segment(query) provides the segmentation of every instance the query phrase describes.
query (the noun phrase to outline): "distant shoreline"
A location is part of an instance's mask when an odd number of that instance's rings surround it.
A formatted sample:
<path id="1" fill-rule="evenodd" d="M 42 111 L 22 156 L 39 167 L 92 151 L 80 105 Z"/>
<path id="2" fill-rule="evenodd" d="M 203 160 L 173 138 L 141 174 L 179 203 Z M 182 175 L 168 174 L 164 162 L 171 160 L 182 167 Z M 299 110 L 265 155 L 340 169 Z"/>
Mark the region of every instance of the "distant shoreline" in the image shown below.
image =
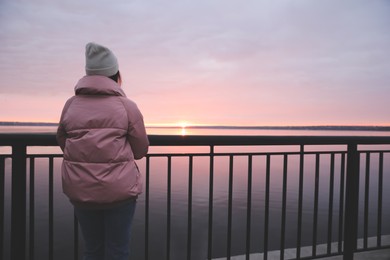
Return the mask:
<path id="1" fill-rule="evenodd" d="M 54 123 L 36 122 L 0 122 L 0 126 L 58 126 L 58 123 Z"/>
<path id="2" fill-rule="evenodd" d="M 349 126 L 341 125 L 335 125 L 299 126 L 235 126 L 223 125 L 219 126 L 203 125 L 189 125 L 184 128 L 192 129 L 227 129 L 250 130 L 317 130 L 340 131 L 390 131 L 390 126 L 369 126 L 353 125 Z M 58 126 L 58 123 L 32 122 L 0 122 L 0 126 L 51 126 L 55 127 Z M 166 129 L 179 128 L 183 128 L 182 126 L 155 126 L 146 126 L 147 128 Z"/>
<path id="3" fill-rule="evenodd" d="M 386 126 L 346 126 L 338 125 L 332 126 L 322 125 L 324 126 L 318 125 L 320 126 L 190 126 L 187 128 L 200 129 L 238 129 L 245 130 L 243 129 L 250 130 L 318 130 L 339 131 L 390 131 L 390 127 Z"/>

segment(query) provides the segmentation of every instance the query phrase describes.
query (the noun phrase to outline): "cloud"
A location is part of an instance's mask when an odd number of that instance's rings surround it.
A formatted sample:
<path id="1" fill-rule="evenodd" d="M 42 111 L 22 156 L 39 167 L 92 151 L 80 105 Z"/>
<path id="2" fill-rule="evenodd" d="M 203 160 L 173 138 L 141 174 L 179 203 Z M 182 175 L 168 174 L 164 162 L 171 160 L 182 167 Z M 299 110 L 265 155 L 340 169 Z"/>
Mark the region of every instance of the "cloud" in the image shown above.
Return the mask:
<path id="1" fill-rule="evenodd" d="M 60 95 L 65 101 L 76 82 L 84 73 L 84 45 L 89 41 L 96 41 L 108 46 L 117 54 L 125 81 L 125 91 L 131 96 L 140 100 L 143 107 L 152 107 L 162 99 L 173 104 L 159 112 L 176 114 L 174 103 L 178 102 L 178 97 L 191 99 L 187 103 L 196 104 L 195 100 L 202 100 L 205 110 L 207 104 L 213 102 L 228 110 L 230 102 L 244 102 L 237 117 L 258 119 L 256 111 L 269 107 L 287 106 L 302 111 L 333 99 L 336 107 L 345 109 L 345 118 L 352 115 L 343 103 L 348 102 L 355 108 L 369 96 L 373 101 L 371 113 L 377 113 L 389 94 L 390 42 L 390 5 L 388 1 L 372 1 L 350 0 L 346 1 L 328 0 L 229 1 L 223 0 L 207 1 L 120 0 L 113 2 L 103 0 L 69 1 L 20 1 L 2 0 L 0 7 L 0 95 L 30 94 L 43 93 L 42 102 L 51 96 Z M 153 121 L 158 121 L 158 114 L 151 111 Z M 213 118 L 219 118 L 216 110 Z M 382 117 L 386 120 L 387 116 L 382 112 Z M 346 101 L 352 95 L 354 99 Z"/>

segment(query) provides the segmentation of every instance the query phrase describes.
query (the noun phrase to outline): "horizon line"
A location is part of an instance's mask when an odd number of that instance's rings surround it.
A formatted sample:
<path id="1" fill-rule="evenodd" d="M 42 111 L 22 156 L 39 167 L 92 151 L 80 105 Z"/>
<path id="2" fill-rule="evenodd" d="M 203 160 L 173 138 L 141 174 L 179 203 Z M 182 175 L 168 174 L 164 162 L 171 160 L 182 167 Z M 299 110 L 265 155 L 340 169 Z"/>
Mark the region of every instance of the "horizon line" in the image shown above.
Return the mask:
<path id="1" fill-rule="evenodd" d="M 313 130 L 371 130 L 386 131 L 390 131 L 390 125 L 360 125 L 362 124 L 350 125 L 324 124 L 318 125 L 225 125 L 189 124 L 183 124 L 179 123 L 175 124 L 146 124 L 145 127 L 148 128 L 178 128 L 201 129 L 254 129 L 252 130 L 261 129 L 280 129 Z M 8 121 L 0 121 L 0 126 L 58 126 L 58 123 L 48 122 L 30 122 Z"/>

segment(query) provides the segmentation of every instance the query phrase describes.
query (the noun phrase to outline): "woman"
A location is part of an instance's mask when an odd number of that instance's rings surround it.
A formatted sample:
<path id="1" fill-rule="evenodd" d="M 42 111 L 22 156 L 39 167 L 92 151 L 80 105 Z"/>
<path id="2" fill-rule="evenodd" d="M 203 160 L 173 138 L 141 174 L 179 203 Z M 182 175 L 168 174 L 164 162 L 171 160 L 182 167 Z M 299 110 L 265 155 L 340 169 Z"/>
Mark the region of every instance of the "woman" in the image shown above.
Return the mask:
<path id="1" fill-rule="evenodd" d="M 129 245 L 131 224 L 136 205 L 137 196 L 142 192 L 142 185 L 140 173 L 134 160 L 143 158 L 147 153 L 149 144 L 142 115 L 134 102 L 126 98 L 121 86 L 121 80 L 116 56 L 107 48 L 95 43 L 87 43 L 86 48 L 86 76 L 80 79 L 75 88 L 75 95 L 68 100 L 63 109 L 57 133 L 57 141 L 64 153 L 64 158 L 62 166 L 62 180 L 63 190 L 74 206 L 76 215 L 80 224 L 85 243 L 84 260 L 101 259 L 112 260 L 129 258 Z"/>

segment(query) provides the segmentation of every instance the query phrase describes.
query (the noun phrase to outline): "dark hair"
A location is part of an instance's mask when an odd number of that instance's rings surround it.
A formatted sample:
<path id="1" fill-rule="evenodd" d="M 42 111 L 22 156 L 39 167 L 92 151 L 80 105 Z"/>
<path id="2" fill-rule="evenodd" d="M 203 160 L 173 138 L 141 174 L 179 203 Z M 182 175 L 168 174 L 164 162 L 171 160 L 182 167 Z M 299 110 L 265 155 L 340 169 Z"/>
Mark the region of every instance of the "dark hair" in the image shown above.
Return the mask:
<path id="1" fill-rule="evenodd" d="M 121 78 L 120 72 L 118 71 L 117 73 L 111 76 L 108 77 L 113 80 L 119 84 L 120 85 L 122 81 Z"/>

